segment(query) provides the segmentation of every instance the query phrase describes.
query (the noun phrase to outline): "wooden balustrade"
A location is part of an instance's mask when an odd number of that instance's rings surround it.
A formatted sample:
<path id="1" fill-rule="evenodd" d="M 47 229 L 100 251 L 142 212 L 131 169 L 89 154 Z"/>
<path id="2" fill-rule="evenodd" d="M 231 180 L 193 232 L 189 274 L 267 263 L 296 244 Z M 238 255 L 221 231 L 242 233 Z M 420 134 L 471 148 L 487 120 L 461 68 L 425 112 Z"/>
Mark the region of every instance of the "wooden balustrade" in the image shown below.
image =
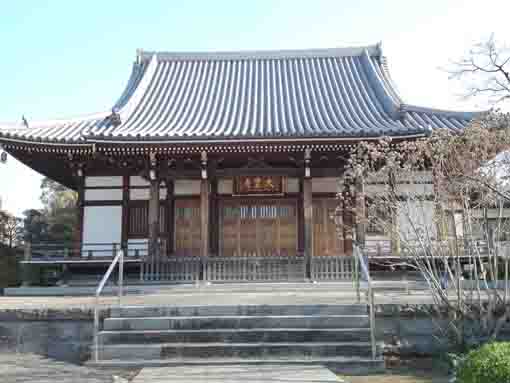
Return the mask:
<path id="1" fill-rule="evenodd" d="M 305 277 L 305 258 L 292 256 L 276 256 L 274 257 L 211 257 L 206 260 L 204 266 L 204 274 L 205 280 L 213 282 L 226 281 L 280 281 L 303 280 Z"/>
<path id="2" fill-rule="evenodd" d="M 140 276 L 141 280 L 148 281 L 186 282 L 191 282 L 199 280 L 202 263 L 201 261 L 201 257 L 195 256 L 173 256 L 169 257 L 163 257 L 157 260 L 149 260 L 140 264 Z"/>
<path id="3" fill-rule="evenodd" d="M 337 280 L 353 280 L 355 272 L 354 257 L 350 256 L 316 256 L 312 258 L 312 280 L 318 281 Z"/>

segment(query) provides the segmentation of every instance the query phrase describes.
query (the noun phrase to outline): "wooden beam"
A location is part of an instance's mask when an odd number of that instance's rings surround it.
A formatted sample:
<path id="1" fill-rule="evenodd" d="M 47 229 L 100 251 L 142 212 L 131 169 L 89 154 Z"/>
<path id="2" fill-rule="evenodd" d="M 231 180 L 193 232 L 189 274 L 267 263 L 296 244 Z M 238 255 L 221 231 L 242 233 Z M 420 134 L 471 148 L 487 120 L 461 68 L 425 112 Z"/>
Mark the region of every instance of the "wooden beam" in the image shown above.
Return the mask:
<path id="1" fill-rule="evenodd" d="M 293 176 L 297 177 L 302 174 L 302 170 L 297 168 L 286 168 L 269 167 L 265 168 L 225 168 L 216 170 L 216 175 L 219 177 L 228 177 L 242 175 L 248 176 L 251 175 L 270 175 Z"/>

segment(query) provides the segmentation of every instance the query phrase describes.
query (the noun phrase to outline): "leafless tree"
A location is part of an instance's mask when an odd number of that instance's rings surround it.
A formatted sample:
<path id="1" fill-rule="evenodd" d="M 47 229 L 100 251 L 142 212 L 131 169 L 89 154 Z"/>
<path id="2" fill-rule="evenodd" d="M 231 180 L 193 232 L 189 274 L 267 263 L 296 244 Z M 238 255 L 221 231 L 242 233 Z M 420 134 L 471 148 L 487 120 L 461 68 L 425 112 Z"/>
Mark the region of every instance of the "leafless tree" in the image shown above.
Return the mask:
<path id="1" fill-rule="evenodd" d="M 502 101 L 510 99 L 510 48 L 504 44 L 498 42 L 493 34 L 488 40 L 477 44 L 469 51 L 467 55 L 459 60 L 453 62 L 451 66 L 448 70 L 452 78 L 461 79 L 467 81 L 467 91 L 465 95 L 466 98 L 477 96 L 485 97 L 492 104 L 496 104 Z"/>
<path id="2" fill-rule="evenodd" d="M 510 197 L 508 179 L 510 162 L 505 155 L 510 146 L 510 125 L 503 126 L 508 117 L 495 113 L 489 113 L 482 116 L 462 132 L 436 131 L 430 137 L 415 141 L 395 144 L 387 137 L 376 143 L 362 143 L 353 149 L 344 176 L 351 185 L 354 179 L 363 178 L 367 184 L 378 185 L 378 190 L 369 195 L 371 203 L 366 212 L 355 211 L 357 222 L 365 222 L 391 239 L 393 252 L 402 255 L 398 262 L 379 259 L 374 261 L 393 267 L 399 265 L 416 269 L 426 282 L 434 303 L 432 317 L 437 323 L 443 339 L 449 338 L 456 346 L 496 338 L 505 322 L 510 319 L 510 303 L 508 273 L 508 263 L 510 252 L 510 216 Z M 347 200 L 355 200 L 352 194 Z"/>
<path id="3" fill-rule="evenodd" d="M 22 220 L 6 212 L 0 211 L 0 241 L 6 245 L 11 248 L 18 244 L 22 236 L 23 230 L 22 224 Z"/>

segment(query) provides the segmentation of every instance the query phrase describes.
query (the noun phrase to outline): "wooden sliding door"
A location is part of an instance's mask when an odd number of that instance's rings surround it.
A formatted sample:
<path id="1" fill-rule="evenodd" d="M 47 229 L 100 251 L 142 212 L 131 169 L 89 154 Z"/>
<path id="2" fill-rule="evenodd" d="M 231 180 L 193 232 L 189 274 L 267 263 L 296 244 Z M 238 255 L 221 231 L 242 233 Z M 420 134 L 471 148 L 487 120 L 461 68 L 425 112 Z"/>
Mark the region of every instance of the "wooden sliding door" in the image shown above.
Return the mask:
<path id="1" fill-rule="evenodd" d="M 175 232 L 174 243 L 176 255 L 193 256 L 199 256 L 201 251 L 201 229 L 200 206 L 200 199 L 175 199 L 175 223 L 174 228 Z"/>
<path id="2" fill-rule="evenodd" d="M 336 209 L 339 203 L 339 200 L 330 198 L 326 198 L 322 199 L 313 199 L 313 242 L 314 256 L 335 256 L 344 254 L 344 247 L 343 238 L 338 235 L 333 217 Z"/>
<path id="3" fill-rule="evenodd" d="M 220 243 L 221 255 L 229 257 L 240 256 L 288 256 L 296 255 L 297 243 L 297 209 L 295 200 L 263 199 L 243 200 L 224 200 L 220 205 Z"/>

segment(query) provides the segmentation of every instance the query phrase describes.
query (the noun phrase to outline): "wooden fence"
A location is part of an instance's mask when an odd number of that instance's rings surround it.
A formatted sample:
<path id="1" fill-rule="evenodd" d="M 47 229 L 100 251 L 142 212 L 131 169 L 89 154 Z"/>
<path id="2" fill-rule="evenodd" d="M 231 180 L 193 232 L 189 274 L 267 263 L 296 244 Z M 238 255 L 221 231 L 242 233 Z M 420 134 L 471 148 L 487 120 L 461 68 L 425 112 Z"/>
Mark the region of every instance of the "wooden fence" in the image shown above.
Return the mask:
<path id="1" fill-rule="evenodd" d="M 312 258 L 311 267 L 311 274 L 312 280 L 318 281 L 349 280 L 353 280 L 355 272 L 355 258 L 351 256 L 316 256 Z"/>
<path id="2" fill-rule="evenodd" d="M 305 261 L 304 257 L 288 256 L 278 256 L 274 257 L 219 257 L 217 258 L 213 257 L 206 259 L 204 268 L 205 272 L 204 279 L 211 282 L 230 281 L 287 281 L 304 280 L 305 276 Z"/>

